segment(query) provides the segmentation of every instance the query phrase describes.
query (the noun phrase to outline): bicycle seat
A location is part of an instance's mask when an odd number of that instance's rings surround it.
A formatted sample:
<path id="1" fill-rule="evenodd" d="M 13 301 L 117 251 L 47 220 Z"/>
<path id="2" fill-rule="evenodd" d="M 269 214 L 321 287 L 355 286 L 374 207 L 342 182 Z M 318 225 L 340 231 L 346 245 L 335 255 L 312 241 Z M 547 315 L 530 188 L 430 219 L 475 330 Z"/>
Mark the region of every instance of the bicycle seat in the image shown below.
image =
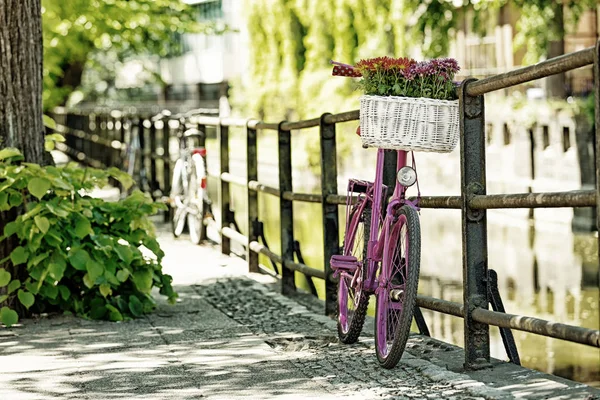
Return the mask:
<path id="1" fill-rule="evenodd" d="M 191 129 L 187 129 L 184 133 L 183 136 L 187 138 L 192 137 L 204 137 L 205 133 L 195 128 L 189 128 Z"/>

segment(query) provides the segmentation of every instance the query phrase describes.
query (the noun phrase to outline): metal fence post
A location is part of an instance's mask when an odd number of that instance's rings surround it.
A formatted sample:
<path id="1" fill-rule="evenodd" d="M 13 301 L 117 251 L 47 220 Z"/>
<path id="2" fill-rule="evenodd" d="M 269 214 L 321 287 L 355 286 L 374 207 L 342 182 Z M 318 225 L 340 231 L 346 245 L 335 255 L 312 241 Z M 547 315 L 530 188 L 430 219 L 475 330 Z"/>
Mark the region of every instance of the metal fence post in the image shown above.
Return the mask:
<path id="1" fill-rule="evenodd" d="M 248 120 L 247 127 L 247 182 L 258 180 L 257 161 L 257 131 L 252 122 Z M 258 193 L 247 186 L 248 221 L 248 238 L 249 242 L 258 241 L 259 226 L 258 211 Z M 249 272 L 259 272 L 258 261 L 259 255 L 253 251 L 248 247 L 247 254 L 248 268 Z"/>
<path id="2" fill-rule="evenodd" d="M 171 185 L 171 164 L 169 144 L 170 140 L 170 135 L 169 120 L 166 118 L 162 118 L 161 120 L 163 124 L 162 133 L 162 143 L 163 153 L 162 157 L 163 163 L 163 193 L 166 197 L 170 195 Z M 169 222 L 172 217 L 173 210 L 170 206 L 168 211 L 164 213 L 164 222 Z"/>
<path id="3" fill-rule="evenodd" d="M 287 261 L 294 261 L 294 255 L 293 213 L 293 201 L 283 199 L 284 192 L 293 190 L 292 179 L 291 138 L 291 132 L 282 130 L 281 128 L 284 121 L 279 124 L 278 131 L 279 173 L 280 207 L 281 255 L 283 264 Z M 295 272 L 282 265 L 282 294 L 290 294 L 296 290 L 295 281 Z"/>
<path id="4" fill-rule="evenodd" d="M 472 311 L 477 308 L 488 309 L 488 275 L 486 210 L 474 210 L 469 207 L 469 201 L 472 196 L 486 194 L 485 159 L 485 130 L 484 99 L 483 95 L 474 97 L 467 94 L 468 84 L 476 79 L 467 79 L 461 84 L 459 96 L 460 101 L 461 179 L 462 212 L 463 274 L 465 365 L 466 369 L 480 369 L 490 366 L 489 326 L 472 320 Z"/>
<path id="5" fill-rule="evenodd" d="M 149 137 L 150 153 L 150 176 L 149 178 L 152 190 L 152 195 L 154 199 L 157 194 L 156 192 L 160 187 L 158 183 L 157 176 L 157 172 L 156 159 L 157 155 L 156 151 L 157 147 L 156 132 L 155 120 L 150 119 Z M 164 196 L 165 192 L 160 195 Z"/>
<path id="6" fill-rule="evenodd" d="M 229 221 L 230 201 L 230 190 L 229 183 L 223 180 L 221 177 L 223 173 L 229 172 L 229 130 L 228 126 L 224 126 L 221 121 L 219 121 L 218 130 L 218 137 L 220 152 L 220 172 L 219 179 L 220 183 L 219 188 L 220 216 L 220 228 L 228 227 L 231 221 Z M 222 254 L 230 254 L 230 239 L 221 233 L 221 250 Z"/>
<path id="7" fill-rule="evenodd" d="M 329 261 L 332 256 L 339 253 L 339 216 L 337 204 L 328 204 L 327 199 L 328 195 L 337 195 L 337 165 L 336 142 L 336 127 L 335 123 L 329 124 L 325 121 L 326 117 L 332 114 L 326 113 L 321 116 L 320 123 L 321 176 L 322 207 L 324 250 L 325 290 L 325 315 L 335 315 L 337 308 L 337 287 L 336 283 L 333 279 L 333 274 Z"/>

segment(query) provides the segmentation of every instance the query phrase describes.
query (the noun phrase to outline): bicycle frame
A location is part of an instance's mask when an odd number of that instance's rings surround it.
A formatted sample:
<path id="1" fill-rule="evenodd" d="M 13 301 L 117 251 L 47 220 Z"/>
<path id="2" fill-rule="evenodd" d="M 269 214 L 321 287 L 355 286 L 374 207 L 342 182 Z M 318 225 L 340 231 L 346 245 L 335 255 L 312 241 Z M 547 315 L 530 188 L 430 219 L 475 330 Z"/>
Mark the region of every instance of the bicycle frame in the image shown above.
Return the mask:
<path id="1" fill-rule="evenodd" d="M 393 212 L 401 206 L 406 204 L 418 210 L 418 205 L 406 199 L 405 195 L 407 188 L 397 183 L 392 197 L 385 210 L 385 217 L 382 222 L 382 206 L 384 201 L 382 187 L 383 189 L 383 174 L 384 154 L 385 150 L 378 149 L 375 181 L 366 192 L 359 207 L 359 211 L 353 216 L 348 229 L 354 230 L 357 227 L 360 216 L 365 208 L 370 202 L 371 206 L 371 214 L 370 236 L 367 249 L 367 266 L 366 281 L 361 284 L 362 288 L 370 294 L 374 293 L 378 287 L 385 284 L 385 282 L 378 282 L 376 276 L 377 268 L 383 257 L 384 245 L 388 239 L 389 229 L 396 216 Z M 397 164 L 396 173 L 403 167 L 407 165 L 407 151 L 397 150 Z M 353 277 L 352 287 L 357 281 L 363 278 L 359 267 L 356 271 Z"/>

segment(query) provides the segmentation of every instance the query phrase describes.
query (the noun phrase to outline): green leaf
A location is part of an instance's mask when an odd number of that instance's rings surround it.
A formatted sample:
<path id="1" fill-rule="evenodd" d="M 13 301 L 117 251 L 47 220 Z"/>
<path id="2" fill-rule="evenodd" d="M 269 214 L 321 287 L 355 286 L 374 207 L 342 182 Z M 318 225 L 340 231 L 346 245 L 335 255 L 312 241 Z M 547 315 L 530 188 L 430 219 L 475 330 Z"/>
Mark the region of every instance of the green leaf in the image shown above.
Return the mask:
<path id="1" fill-rule="evenodd" d="M 50 226 L 49 220 L 45 217 L 39 216 L 35 216 L 34 221 L 36 225 L 40 230 L 41 232 L 45 234 L 47 233 Z"/>
<path id="2" fill-rule="evenodd" d="M 8 327 L 12 326 L 18 322 L 18 314 L 13 310 L 12 310 L 7 307 L 2 307 L 0 310 L 0 322 L 1 322 Z"/>
<path id="3" fill-rule="evenodd" d="M 49 271 L 48 272 L 49 274 L 54 280 L 59 281 L 63 278 L 65 270 L 66 270 L 66 264 L 65 260 L 60 258 L 61 257 L 53 257 L 53 258 L 48 267 Z"/>
<path id="4" fill-rule="evenodd" d="M 39 264 L 39 263 L 47 258 L 49 254 L 48 252 L 44 252 L 46 253 L 42 253 L 38 254 L 31 258 L 30 259 L 28 263 L 28 266 L 35 266 Z"/>
<path id="5" fill-rule="evenodd" d="M 7 294 L 9 294 L 21 287 L 21 282 L 19 279 L 15 279 L 10 282 L 7 288 Z"/>
<path id="6" fill-rule="evenodd" d="M 9 295 L 0 295 L 0 304 L 7 300 L 8 296 Z"/>
<path id="7" fill-rule="evenodd" d="M 100 320 L 104 318 L 108 311 L 108 310 L 103 304 L 102 306 L 92 307 L 89 314 L 90 318 L 94 319 L 95 320 Z"/>
<path id="8" fill-rule="evenodd" d="M 104 266 L 96 261 L 92 259 L 89 259 L 86 264 L 86 269 L 88 273 L 89 277 L 89 279 L 93 282 L 95 282 L 97 278 L 98 278 L 103 275 L 104 271 Z"/>
<path id="9" fill-rule="evenodd" d="M 108 311 L 107 307 L 106 306 L 106 301 L 105 299 L 96 297 L 91 301 L 89 306 L 90 310 L 90 317 L 93 319 L 100 319 L 104 318 L 104 317 Z"/>
<path id="10" fill-rule="evenodd" d="M 56 296 L 57 298 L 59 292 L 57 286 L 46 284 L 42 286 L 41 287 L 39 291 L 42 295 L 43 295 L 51 299 L 56 299 Z"/>
<path id="11" fill-rule="evenodd" d="M 143 304 L 135 295 L 131 295 L 129 298 L 129 309 L 134 316 L 139 317 L 143 315 L 144 309 Z"/>
<path id="12" fill-rule="evenodd" d="M 112 290 L 109 284 L 101 284 L 99 288 L 100 292 L 103 295 L 101 296 L 107 297 L 107 296 L 112 294 Z"/>
<path id="13" fill-rule="evenodd" d="M 25 286 L 27 290 L 34 294 L 37 294 L 39 290 L 37 282 L 29 281 L 25 282 Z"/>
<path id="14" fill-rule="evenodd" d="M 12 263 L 15 265 L 23 264 L 23 263 L 27 262 L 28 257 L 29 255 L 25 248 L 21 246 L 18 246 L 12 251 L 10 255 Z"/>
<path id="15" fill-rule="evenodd" d="M 83 249 L 79 248 L 72 248 L 69 252 L 68 258 L 72 266 L 76 269 L 81 271 L 85 271 L 87 263 L 90 259 L 88 252 Z"/>
<path id="16" fill-rule="evenodd" d="M 28 184 L 27 187 L 30 193 L 37 198 L 41 200 L 43 196 L 47 193 L 51 186 L 51 182 L 48 179 L 36 177 L 31 179 Z"/>
<path id="17" fill-rule="evenodd" d="M 123 317 L 119 310 L 113 306 L 109 304 L 107 304 L 106 307 L 109 311 L 109 320 L 114 321 L 122 321 L 123 319 Z"/>
<path id="18" fill-rule="evenodd" d="M 18 149 L 14 148 L 6 148 L 1 150 L 0 151 L 0 161 L 13 157 L 18 157 L 23 158 L 21 153 Z"/>
<path id="19" fill-rule="evenodd" d="M 150 293 L 152 286 L 153 280 L 152 282 L 153 272 L 147 269 L 146 270 L 142 270 L 134 272 L 132 276 L 133 282 L 140 292 L 145 293 Z"/>
<path id="20" fill-rule="evenodd" d="M 8 198 L 9 196 L 7 192 L 5 190 L 4 192 L 0 192 L 0 211 L 5 211 L 10 209 L 9 203 L 8 202 Z"/>
<path id="21" fill-rule="evenodd" d="M 70 289 L 67 287 L 63 285 L 58 285 L 57 287 L 61 296 L 63 300 L 67 301 L 70 298 L 71 294 Z"/>
<path id="22" fill-rule="evenodd" d="M 45 114 L 42 115 L 43 119 L 43 122 L 44 126 L 50 129 L 55 130 L 56 128 L 56 123 L 54 119 L 49 116 Z M 57 136 L 63 138 L 63 142 L 65 138 L 61 136 L 63 135 L 57 134 L 50 134 L 45 136 L 45 140 L 57 140 L 53 138 L 53 137 Z"/>
<path id="23" fill-rule="evenodd" d="M 63 239 L 58 235 L 60 234 L 53 229 L 50 229 L 44 237 L 44 239 L 50 246 L 54 247 L 58 247 L 63 241 Z"/>
<path id="24" fill-rule="evenodd" d="M 29 292 L 27 292 L 21 289 L 18 290 L 17 296 L 20 302 L 28 309 L 34 304 L 35 300 L 35 298 L 33 294 Z"/>
<path id="25" fill-rule="evenodd" d="M 86 273 L 83 278 L 83 282 L 86 287 L 90 289 L 94 286 L 94 281 L 92 281 L 88 273 Z"/>
<path id="26" fill-rule="evenodd" d="M 116 275 L 117 279 L 121 282 L 125 282 L 128 278 L 130 274 L 128 270 L 124 269 L 120 270 L 119 270 Z"/>
<path id="27" fill-rule="evenodd" d="M 8 285 L 11 279 L 11 274 L 7 271 L 4 269 L 0 269 L 0 287 L 4 287 L 4 286 Z"/>
<path id="28" fill-rule="evenodd" d="M 14 192 L 10 194 L 9 199 L 9 204 L 11 208 L 16 207 L 22 204 L 23 200 L 23 197 L 21 193 L 18 192 Z"/>
<path id="29" fill-rule="evenodd" d="M 51 203 L 46 203 L 45 205 L 48 210 L 55 215 L 62 218 L 65 218 L 69 216 L 69 212 L 60 207 L 55 205 Z"/>
<path id="30" fill-rule="evenodd" d="M 4 234 L 7 238 L 8 237 L 17 232 L 19 227 L 19 225 L 14 221 L 12 222 L 7 223 L 4 229 Z"/>
<path id="31" fill-rule="evenodd" d="M 133 184 L 133 180 L 131 176 L 127 173 L 123 171 L 122 171 L 115 167 L 112 167 L 108 169 L 108 171 L 109 175 L 113 178 L 120 182 L 126 190 L 130 188 Z"/>
<path id="32" fill-rule="evenodd" d="M 118 244 L 116 244 L 114 249 L 122 260 L 127 264 L 130 264 L 133 259 L 133 253 L 129 246 L 122 245 Z"/>
<path id="33" fill-rule="evenodd" d="M 89 220 L 84 218 L 79 218 L 76 224 L 75 228 L 75 232 L 76 236 L 82 239 L 88 235 L 93 233 L 93 231 L 91 227 L 91 224 Z"/>

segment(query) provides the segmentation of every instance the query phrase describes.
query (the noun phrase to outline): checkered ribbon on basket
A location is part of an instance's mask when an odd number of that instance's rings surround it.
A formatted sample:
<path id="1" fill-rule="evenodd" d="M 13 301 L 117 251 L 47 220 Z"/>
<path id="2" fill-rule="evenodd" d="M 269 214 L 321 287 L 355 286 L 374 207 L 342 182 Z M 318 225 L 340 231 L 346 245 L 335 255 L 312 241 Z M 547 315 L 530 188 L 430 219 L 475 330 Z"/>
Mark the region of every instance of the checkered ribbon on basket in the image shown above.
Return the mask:
<path id="1" fill-rule="evenodd" d="M 332 74 L 334 76 L 357 77 L 362 77 L 362 74 L 358 71 L 353 66 L 333 61 L 330 61 L 334 66 Z"/>

